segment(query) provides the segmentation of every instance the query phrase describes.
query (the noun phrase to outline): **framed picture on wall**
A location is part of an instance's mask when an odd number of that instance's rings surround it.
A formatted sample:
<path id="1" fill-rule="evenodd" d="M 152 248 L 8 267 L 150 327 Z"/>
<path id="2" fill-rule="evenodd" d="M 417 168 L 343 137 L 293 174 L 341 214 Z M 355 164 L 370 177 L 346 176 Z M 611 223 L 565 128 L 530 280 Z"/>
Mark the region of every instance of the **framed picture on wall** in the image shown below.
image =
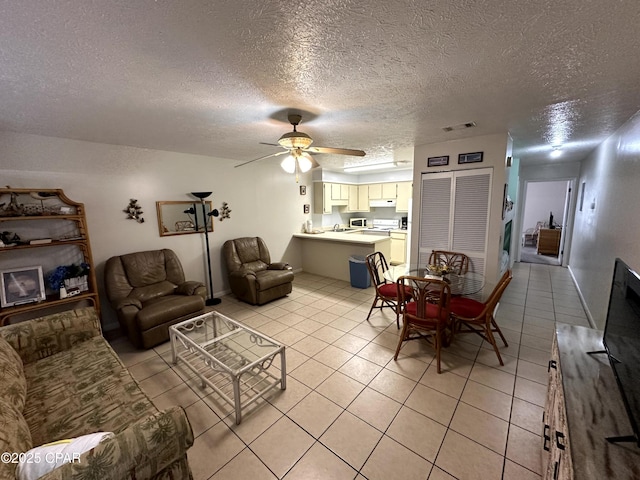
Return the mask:
<path id="1" fill-rule="evenodd" d="M 507 195 L 508 189 L 508 184 L 505 183 L 504 188 L 503 195 L 503 199 L 502 220 L 504 220 L 508 209 Z"/>
<path id="2" fill-rule="evenodd" d="M 449 156 L 440 156 L 438 157 L 428 157 L 427 167 L 431 167 L 440 166 L 445 166 L 449 164 Z"/>
<path id="3" fill-rule="evenodd" d="M 483 161 L 483 152 L 472 152 L 474 153 L 469 153 L 459 154 L 458 160 L 458 164 L 478 163 Z"/>
<path id="4" fill-rule="evenodd" d="M 9 307 L 27 303 L 38 302 L 45 299 L 45 290 L 41 265 L 40 266 L 26 267 L 0 271 L 0 302 L 2 307 Z"/>

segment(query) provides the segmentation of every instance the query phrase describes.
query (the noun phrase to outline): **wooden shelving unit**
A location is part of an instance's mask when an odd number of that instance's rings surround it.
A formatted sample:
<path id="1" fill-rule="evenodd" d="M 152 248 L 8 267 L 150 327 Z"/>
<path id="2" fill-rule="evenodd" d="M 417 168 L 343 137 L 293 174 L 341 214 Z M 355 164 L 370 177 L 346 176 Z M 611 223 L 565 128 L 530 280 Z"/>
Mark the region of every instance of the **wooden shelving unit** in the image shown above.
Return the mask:
<path id="1" fill-rule="evenodd" d="M 69 199 L 61 189 L 39 189 L 5 188 L 0 190 L 0 232 L 9 232 L 20 236 L 20 242 L 16 245 L 0 247 L 0 271 L 24 267 L 41 266 L 46 285 L 46 277 L 58 266 L 85 263 L 90 266 L 88 276 L 88 290 L 74 296 L 60 299 L 58 291 L 51 291 L 47 286 L 45 300 L 4 307 L 0 308 L 0 326 L 8 323 L 11 317 L 37 316 L 48 313 L 40 310 L 68 310 L 80 302 L 90 302 L 100 313 L 99 298 L 84 208 L 83 204 Z M 31 244 L 27 242 L 44 238 L 52 239 L 49 243 Z"/>

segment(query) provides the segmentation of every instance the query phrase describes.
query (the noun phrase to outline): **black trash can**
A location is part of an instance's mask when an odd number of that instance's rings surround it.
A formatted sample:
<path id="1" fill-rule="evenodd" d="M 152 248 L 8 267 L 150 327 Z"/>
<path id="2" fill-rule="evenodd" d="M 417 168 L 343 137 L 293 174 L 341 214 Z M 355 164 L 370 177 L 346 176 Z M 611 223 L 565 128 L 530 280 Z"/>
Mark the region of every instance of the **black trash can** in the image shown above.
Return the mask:
<path id="1" fill-rule="evenodd" d="M 365 256 L 353 255 L 349 257 L 350 277 L 351 287 L 366 289 L 370 286 L 370 276 L 367 268 Z"/>

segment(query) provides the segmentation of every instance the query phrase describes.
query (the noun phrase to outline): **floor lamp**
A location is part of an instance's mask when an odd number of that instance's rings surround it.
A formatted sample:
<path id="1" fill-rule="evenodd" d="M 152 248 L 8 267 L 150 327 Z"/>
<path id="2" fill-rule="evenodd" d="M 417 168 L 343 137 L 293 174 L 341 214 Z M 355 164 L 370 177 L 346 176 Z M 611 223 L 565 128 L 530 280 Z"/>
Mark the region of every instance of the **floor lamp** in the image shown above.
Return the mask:
<path id="1" fill-rule="evenodd" d="M 210 196 L 213 192 L 192 192 L 191 194 L 200 199 L 202 210 L 204 225 L 205 240 L 206 246 L 207 262 L 210 298 L 205 301 L 208 306 L 220 304 L 221 302 L 221 298 L 214 298 L 211 266 L 210 259 L 210 253 L 208 233 L 207 217 L 218 217 L 218 210 L 214 209 L 207 214 L 204 199 Z M 196 217 L 196 224 L 197 222 L 197 215 Z"/>

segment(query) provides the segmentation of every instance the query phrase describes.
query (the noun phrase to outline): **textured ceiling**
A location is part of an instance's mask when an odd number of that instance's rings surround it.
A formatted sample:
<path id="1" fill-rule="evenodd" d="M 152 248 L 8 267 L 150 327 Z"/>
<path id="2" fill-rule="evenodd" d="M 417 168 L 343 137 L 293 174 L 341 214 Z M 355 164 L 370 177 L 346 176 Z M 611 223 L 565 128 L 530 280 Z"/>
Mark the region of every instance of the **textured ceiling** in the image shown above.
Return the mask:
<path id="1" fill-rule="evenodd" d="M 304 114 L 300 129 L 313 137 L 314 145 L 363 149 L 368 153 L 364 158 L 323 155 L 316 158 L 326 168 L 370 162 L 410 158 L 408 146 L 508 131 L 514 140 L 514 153 L 525 163 L 548 162 L 551 145 L 564 145 L 561 161 L 581 159 L 640 109 L 640 28 L 639 0 L 526 0 L 452 0 L 446 1 L 376 0 L 263 0 L 155 0 L 1 0 L 0 7 L 0 130 L 12 131 L 214 156 L 244 162 L 279 150 L 259 142 L 275 143 L 289 128 L 285 113 L 292 108 Z M 442 127 L 475 121 L 477 128 L 446 133 Z"/>

